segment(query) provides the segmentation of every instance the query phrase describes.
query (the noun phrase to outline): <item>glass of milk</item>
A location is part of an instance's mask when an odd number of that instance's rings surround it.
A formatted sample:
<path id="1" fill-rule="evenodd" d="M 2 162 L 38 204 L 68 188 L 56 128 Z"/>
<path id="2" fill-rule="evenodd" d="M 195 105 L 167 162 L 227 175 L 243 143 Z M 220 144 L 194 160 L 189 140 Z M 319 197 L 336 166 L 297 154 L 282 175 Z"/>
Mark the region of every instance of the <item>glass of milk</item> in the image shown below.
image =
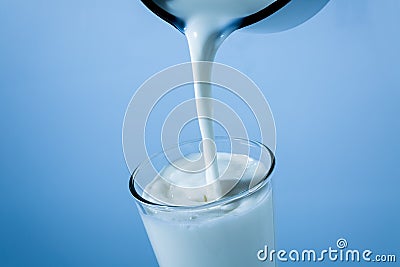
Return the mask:
<path id="1" fill-rule="evenodd" d="M 130 179 L 130 190 L 136 201 L 142 219 L 160 267 L 184 267 L 275 266 L 273 262 L 259 262 L 256 253 L 266 245 L 274 250 L 274 229 L 271 175 L 275 164 L 275 159 L 272 151 L 261 143 L 240 139 L 216 137 L 213 143 L 216 153 L 215 157 L 219 170 L 219 176 L 212 184 L 205 177 L 207 168 L 202 157 L 202 140 L 181 143 L 176 147 L 164 151 L 151 157 L 136 168 Z M 216 197 L 213 190 L 217 187 L 220 195 Z"/>

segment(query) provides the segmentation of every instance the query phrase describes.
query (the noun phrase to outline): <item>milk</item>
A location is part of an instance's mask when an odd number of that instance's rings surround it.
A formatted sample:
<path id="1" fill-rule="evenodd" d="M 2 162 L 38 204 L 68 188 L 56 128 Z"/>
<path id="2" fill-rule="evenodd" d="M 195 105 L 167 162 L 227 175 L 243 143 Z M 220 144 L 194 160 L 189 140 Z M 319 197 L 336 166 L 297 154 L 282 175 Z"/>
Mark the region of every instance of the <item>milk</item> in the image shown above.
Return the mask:
<path id="1" fill-rule="evenodd" d="M 233 189 L 228 194 L 214 205 L 200 206 L 208 203 L 204 197 L 206 190 L 201 182 L 205 175 L 203 171 L 187 175 L 190 170 L 190 162 L 182 171 L 171 165 L 167 166 L 145 189 L 143 197 L 156 203 L 161 204 L 184 206 L 182 209 L 178 208 L 168 209 L 151 206 L 142 206 L 144 210 L 141 214 L 145 227 L 160 266 L 165 267 L 225 267 L 275 266 L 274 263 L 257 261 L 257 251 L 267 245 L 273 249 L 274 239 L 272 190 L 269 182 L 262 187 L 258 188 L 264 179 L 268 169 L 260 162 L 244 155 L 217 153 L 217 163 L 223 175 L 219 178 L 224 182 L 220 183 Z M 224 204 L 224 199 L 253 189 L 255 193 Z M 189 155 L 188 158 L 196 158 L 198 155 Z M 198 169 L 194 165 L 192 169 Z"/>
<path id="2" fill-rule="evenodd" d="M 231 267 L 276 266 L 270 262 L 258 262 L 257 251 L 267 244 L 270 248 L 274 247 L 272 191 L 269 182 L 251 195 L 227 203 L 223 200 L 255 188 L 267 173 L 267 168 L 260 162 L 243 155 L 218 153 L 213 141 L 214 135 L 212 120 L 213 114 L 211 85 L 195 81 L 211 81 L 211 68 L 194 63 L 201 61 L 213 61 L 219 46 L 237 27 L 241 18 L 251 15 L 273 3 L 275 0 L 155 0 L 154 2 L 167 11 L 185 22 L 184 32 L 188 42 L 193 69 L 194 88 L 199 125 L 202 138 L 202 154 L 205 170 L 201 172 L 188 172 L 193 166 L 188 163 L 182 171 L 171 165 L 165 167 L 144 190 L 143 197 L 154 203 L 171 206 L 180 206 L 181 208 L 160 208 L 156 206 L 143 204 L 141 215 L 160 267 Z"/>
<path id="3" fill-rule="evenodd" d="M 188 42 L 192 62 L 203 61 L 213 61 L 218 48 L 228 35 L 237 29 L 238 23 L 242 18 L 255 13 L 265 8 L 276 0 L 168 0 L 154 0 L 154 2 L 162 8 L 185 22 L 184 32 Z M 203 149 L 205 165 L 209 167 L 206 172 L 206 181 L 211 184 L 218 179 L 219 175 L 218 164 L 214 161 L 216 151 L 213 143 L 214 135 L 213 126 L 211 118 L 213 113 L 212 102 L 209 100 L 212 96 L 211 88 L 210 84 L 202 83 L 195 83 L 199 80 L 206 81 L 210 81 L 211 69 L 206 67 L 193 64 L 194 89 L 196 101 L 196 105 L 200 130 L 203 141 Z M 217 181 L 213 186 L 209 188 L 208 199 L 217 199 L 222 196 L 221 189 Z"/>

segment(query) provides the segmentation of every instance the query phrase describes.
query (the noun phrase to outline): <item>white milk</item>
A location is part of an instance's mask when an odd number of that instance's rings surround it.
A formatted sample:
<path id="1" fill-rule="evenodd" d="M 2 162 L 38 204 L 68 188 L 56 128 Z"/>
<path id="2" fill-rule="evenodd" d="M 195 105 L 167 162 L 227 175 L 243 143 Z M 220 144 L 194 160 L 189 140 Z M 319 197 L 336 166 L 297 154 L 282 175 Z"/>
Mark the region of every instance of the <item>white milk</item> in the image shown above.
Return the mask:
<path id="1" fill-rule="evenodd" d="M 218 48 L 228 35 L 236 29 L 238 20 L 261 10 L 272 4 L 276 0 L 154 0 L 160 7 L 179 18 L 185 22 L 185 33 L 189 46 L 191 58 L 191 62 L 202 61 L 213 61 Z M 211 119 L 213 113 L 212 102 L 204 98 L 212 98 L 211 86 L 207 84 L 194 83 L 197 113 L 199 121 L 199 125 L 203 142 L 203 149 L 205 164 L 210 167 L 207 169 L 206 178 L 207 182 L 211 183 L 217 179 L 219 175 L 218 166 L 214 160 L 216 151 L 214 144 L 209 140 L 214 140 L 214 133 Z M 206 81 L 210 80 L 211 69 L 202 68 L 198 68 L 198 65 L 193 65 L 193 71 L 194 81 L 199 80 Z M 216 182 L 213 187 L 208 189 L 209 199 L 215 199 L 221 197 L 221 190 Z"/>
<path id="2" fill-rule="evenodd" d="M 193 70 L 196 105 L 203 145 L 204 166 L 211 166 L 201 173 L 186 173 L 169 166 L 158 176 L 145 189 L 144 197 L 155 202 L 186 207 L 182 209 L 162 210 L 148 206 L 142 214 L 142 218 L 160 266 L 165 267 L 231 267 L 276 266 L 270 262 L 258 262 L 257 251 L 263 248 L 266 243 L 269 247 L 274 248 L 274 238 L 272 192 L 269 184 L 247 197 L 226 205 L 219 205 L 209 208 L 195 207 L 220 198 L 234 186 L 225 198 L 247 190 L 263 178 L 267 169 L 259 162 L 242 155 L 219 154 L 215 161 L 216 149 L 212 141 L 214 137 L 212 121 L 213 114 L 212 103 L 206 98 L 212 98 L 211 86 L 207 84 L 195 83 L 199 80 L 210 81 L 211 69 L 201 68 L 193 63 Z M 228 35 L 235 30 L 238 20 L 263 9 L 276 0 L 154 0 L 157 4 L 167 11 L 185 21 L 185 33 L 189 46 L 192 62 L 203 61 L 213 61 L 218 48 Z M 190 163 L 185 169 L 191 168 Z"/>
<path id="3" fill-rule="evenodd" d="M 252 194 L 227 204 L 216 205 L 211 207 L 202 207 L 198 205 L 207 203 L 204 197 L 206 190 L 199 181 L 206 176 L 204 172 L 193 174 L 188 174 L 169 165 L 145 189 L 144 197 L 154 202 L 172 205 L 185 205 L 185 209 L 175 208 L 171 209 L 155 208 L 151 206 L 144 206 L 145 212 L 141 213 L 144 224 L 158 261 L 161 267 L 232 267 L 275 266 L 274 263 L 257 261 L 257 252 L 267 244 L 269 248 L 274 249 L 273 205 L 272 200 L 272 190 L 269 183 Z M 258 161 L 252 159 L 242 155 L 218 153 L 217 158 L 218 165 L 222 173 L 222 185 L 230 186 L 237 184 L 226 197 L 239 194 L 257 186 L 267 173 L 266 167 Z M 190 163 L 184 168 L 189 171 Z M 222 197 L 220 204 L 225 201 Z"/>

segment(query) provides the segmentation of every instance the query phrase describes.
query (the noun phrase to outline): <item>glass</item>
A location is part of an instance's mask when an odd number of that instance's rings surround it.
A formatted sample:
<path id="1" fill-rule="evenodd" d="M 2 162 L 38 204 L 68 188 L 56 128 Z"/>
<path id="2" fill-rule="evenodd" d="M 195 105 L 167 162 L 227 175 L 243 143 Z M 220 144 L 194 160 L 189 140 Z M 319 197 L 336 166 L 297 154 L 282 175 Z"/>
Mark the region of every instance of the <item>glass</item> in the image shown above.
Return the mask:
<path id="1" fill-rule="evenodd" d="M 146 196 L 144 188 L 153 181 L 157 174 L 164 169 L 167 164 L 200 152 L 201 148 L 201 140 L 187 142 L 158 154 L 138 166 L 133 173 L 130 180 L 130 190 L 136 201 L 143 222 L 160 267 L 189 267 L 257 266 L 276 266 L 272 261 L 260 262 L 257 257 L 257 252 L 266 246 L 270 249 L 274 249 L 274 234 L 272 189 L 270 175 L 274 169 L 275 159 L 272 151 L 261 143 L 240 139 L 220 138 L 216 137 L 215 145 L 219 155 L 243 155 L 262 165 L 259 179 L 254 180 L 238 179 L 230 189 L 228 194 L 214 202 L 200 203 L 194 206 L 179 206 L 166 204 Z M 250 163 L 244 167 L 249 170 Z"/>

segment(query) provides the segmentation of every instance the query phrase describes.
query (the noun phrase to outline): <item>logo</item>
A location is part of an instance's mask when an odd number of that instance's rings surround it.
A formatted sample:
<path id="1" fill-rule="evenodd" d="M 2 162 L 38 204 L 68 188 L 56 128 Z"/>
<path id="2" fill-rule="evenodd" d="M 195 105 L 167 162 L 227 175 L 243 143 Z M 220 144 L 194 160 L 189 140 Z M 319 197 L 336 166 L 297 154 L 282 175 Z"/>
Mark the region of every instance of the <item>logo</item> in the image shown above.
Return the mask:
<path id="1" fill-rule="evenodd" d="M 298 250 L 294 249 L 290 250 L 280 250 L 270 249 L 266 244 L 263 249 L 262 249 L 257 252 L 257 259 L 263 262 L 268 261 L 272 262 L 276 261 L 285 262 L 322 262 L 326 261 L 337 262 L 376 262 L 385 263 L 396 262 L 396 255 L 392 254 L 375 254 L 372 250 L 366 249 L 367 250 L 349 249 L 347 240 L 344 238 L 339 238 L 336 243 L 336 247 L 329 247 L 326 249 L 321 250 L 309 249 Z"/>

